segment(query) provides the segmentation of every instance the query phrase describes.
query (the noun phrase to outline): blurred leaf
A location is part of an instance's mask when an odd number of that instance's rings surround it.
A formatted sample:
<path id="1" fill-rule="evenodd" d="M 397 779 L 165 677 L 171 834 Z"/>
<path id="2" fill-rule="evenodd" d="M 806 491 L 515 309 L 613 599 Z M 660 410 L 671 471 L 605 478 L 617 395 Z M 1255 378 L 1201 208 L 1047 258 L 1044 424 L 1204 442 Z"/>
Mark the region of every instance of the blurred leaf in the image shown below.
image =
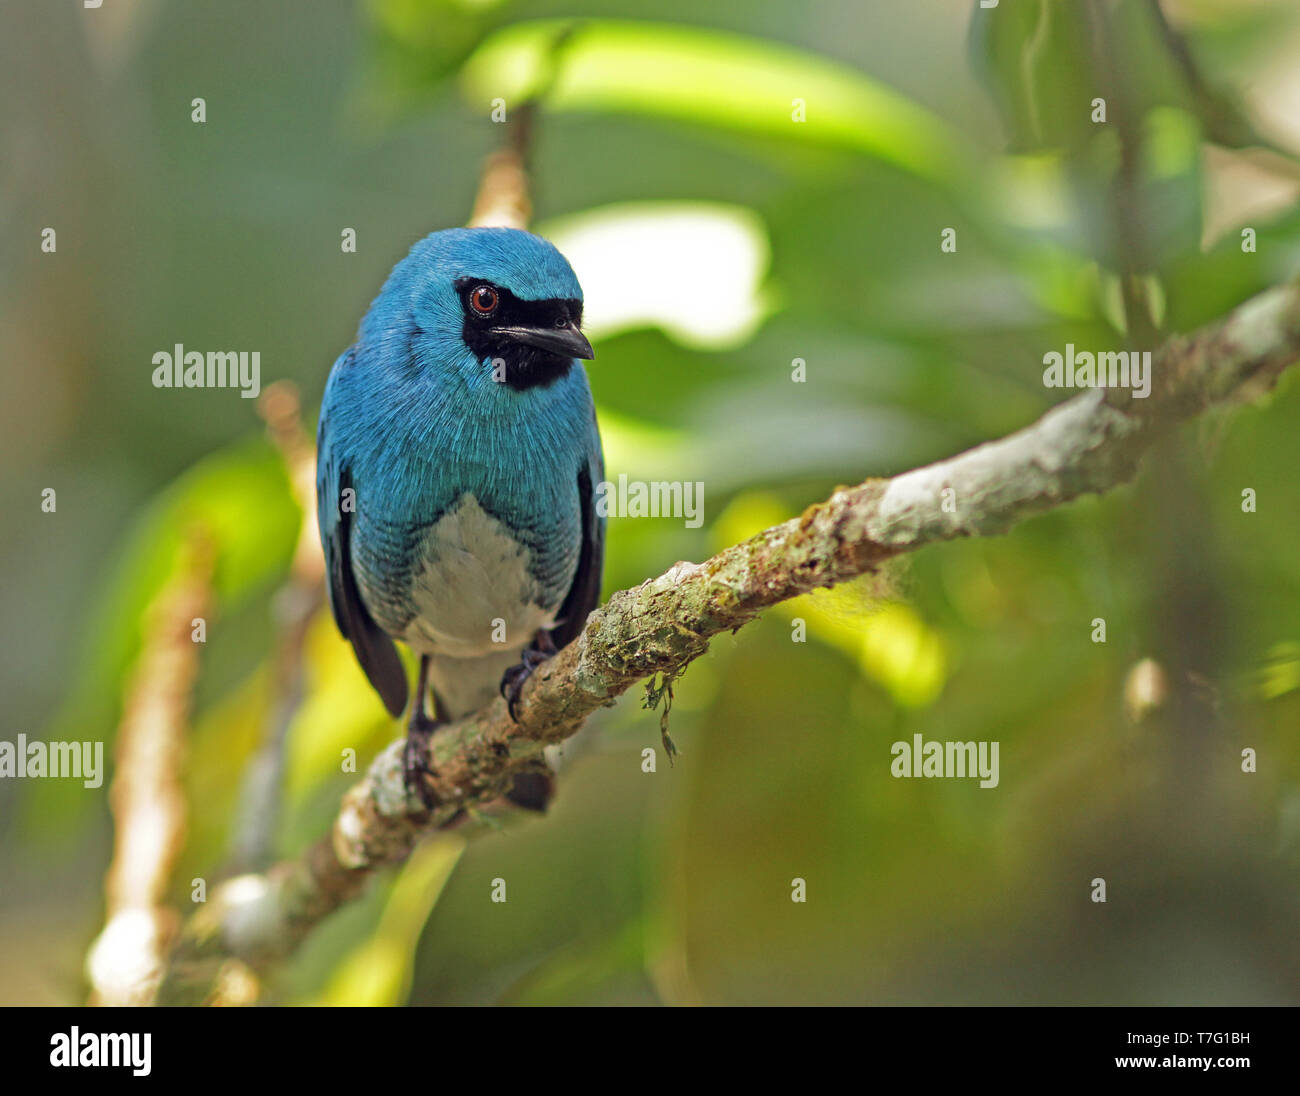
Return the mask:
<path id="1" fill-rule="evenodd" d="M 805 595 L 777 605 L 773 611 L 789 620 L 803 620 L 808 634 L 845 653 L 867 678 L 877 683 L 902 707 L 917 708 L 929 705 L 937 697 L 947 677 L 948 654 L 945 643 L 914 608 L 895 599 L 887 572 Z M 732 501 L 713 528 L 716 551 L 794 517 L 773 494 L 762 492 L 746 492 Z"/>
<path id="2" fill-rule="evenodd" d="M 1250 222 L 1257 232 L 1257 252 L 1243 252 L 1241 236 L 1230 231 L 1208 250 L 1197 249 L 1177 256 L 1163 273 L 1169 308 L 1168 326 L 1175 331 L 1185 332 L 1221 316 L 1265 288 L 1296 277 L 1300 270 L 1300 209 L 1293 208 L 1278 216 L 1267 219 L 1251 217 Z"/>
<path id="3" fill-rule="evenodd" d="M 419 845 L 399 871 L 373 935 L 343 960 L 320 995 L 306 1004 L 326 1006 L 381 1007 L 405 1004 L 410 991 L 415 950 L 422 930 L 464 850 L 465 842 L 459 835 L 441 834 Z"/>
<path id="4" fill-rule="evenodd" d="M 1257 670 L 1255 675 L 1257 692 L 1264 699 L 1273 699 L 1300 688 L 1300 642 L 1283 642 L 1273 646 L 1267 653 L 1267 662 Z"/>
<path id="5" fill-rule="evenodd" d="M 865 621 L 860 640 L 860 657 L 862 666 L 867 675 L 887 689 L 894 701 L 903 707 L 916 708 L 927 706 L 937 697 L 947 677 L 947 650 L 941 638 L 912 607 L 900 603 L 885 605 Z"/>
<path id="6" fill-rule="evenodd" d="M 1091 134 L 1091 99 L 1097 95 L 1087 65 L 1086 44 L 1089 32 L 1084 3 L 1067 0 L 1021 0 L 985 9 L 975 0 L 969 31 L 969 51 L 975 72 L 986 84 L 1002 116 L 1011 152 L 1022 153 L 1054 147 L 1083 145 Z"/>
<path id="7" fill-rule="evenodd" d="M 649 325 L 656 325 L 680 343 L 701 348 L 722 348 L 744 342 L 763 318 L 768 306 L 761 291 L 770 259 L 770 247 L 762 221 L 752 210 L 718 203 L 657 202 L 620 204 L 587 211 L 538 226 L 537 232 L 553 242 L 567 257 L 585 288 L 583 326 L 594 339 Z M 702 292 L 698 282 L 680 277 L 683 269 L 709 271 L 707 291 Z"/>
<path id="8" fill-rule="evenodd" d="M 779 497 L 768 491 L 755 490 L 742 493 L 732 500 L 713 525 L 713 537 L 716 551 L 744 541 L 767 529 L 783 523 L 796 516 Z"/>
<path id="9" fill-rule="evenodd" d="M 1160 269 L 1181 255 L 1194 254 L 1200 250 L 1203 220 L 1202 197 L 1204 186 L 1201 153 L 1201 131 L 1195 118 L 1185 111 L 1168 107 L 1155 107 L 1142 120 L 1143 152 L 1141 187 L 1144 239 L 1152 269 Z"/>
<path id="10" fill-rule="evenodd" d="M 491 9 L 498 4 L 457 0 L 367 0 L 364 4 L 370 25 L 369 58 L 365 105 L 378 114 L 413 106 L 441 88 L 468 57 L 496 21 Z"/>
<path id="11" fill-rule="evenodd" d="M 487 39 L 462 70 L 462 88 L 468 100 L 485 105 L 497 96 L 517 104 L 547 87 L 545 103 L 552 110 L 622 111 L 715 126 L 756 135 L 849 148 L 938 182 L 951 182 L 965 142 L 928 111 L 857 71 L 787 46 L 709 29 L 615 20 L 545 21 L 511 25 Z M 795 99 L 806 104 L 806 121 L 794 122 Z M 556 39 L 570 26 L 575 29 L 556 51 Z"/>
<path id="12" fill-rule="evenodd" d="M 689 439 L 684 432 L 656 425 L 598 405 L 598 418 L 607 470 L 612 473 L 634 471 L 645 478 L 664 478 L 659 474 L 672 467 L 672 458 Z"/>
<path id="13" fill-rule="evenodd" d="M 360 775 L 342 774 L 343 750 L 355 750 L 358 774 L 363 773 L 370 754 L 400 732 L 384 710 L 361 669 L 350 644 L 340 637 L 329 610 L 322 610 L 312 622 L 305 646 L 306 679 L 304 699 L 293 715 L 288 740 L 286 796 L 291 807 L 296 807 L 322 781 L 332 777 L 354 782 Z"/>
<path id="14" fill-rule="evenodd" d="M 862 401 L 848 406 L 830 386 L 791 383 L 788 363 L 780 363 L 784 374 L 752 381 L 745 387 L 719 387 L 699 397 L 692 414 L 694 444 L 678 455 L 684 465 L 697 470 L 692 478 L 704 480 L 714 501 L 743 487 L 813 480 L 856 481 L 892 469 L 901 470 L 954 447 L 955 430 L 908 409 Z"/>
<path id="15" fill-rule="evenodd" d="M 1190 51 L 1206 79 L 1213 82 L 1212 93 L 1224 94 L 1219 85 L 1247 87 L 1269 63 L 1284 55 L 1294 30 L 1300 23 L 1300 8 L 1289 0 L 1243 3 L 1238 0 L 1184 0 L 1174 7 L 1164 0 L 1173 24 L 1187 38 Z"/>

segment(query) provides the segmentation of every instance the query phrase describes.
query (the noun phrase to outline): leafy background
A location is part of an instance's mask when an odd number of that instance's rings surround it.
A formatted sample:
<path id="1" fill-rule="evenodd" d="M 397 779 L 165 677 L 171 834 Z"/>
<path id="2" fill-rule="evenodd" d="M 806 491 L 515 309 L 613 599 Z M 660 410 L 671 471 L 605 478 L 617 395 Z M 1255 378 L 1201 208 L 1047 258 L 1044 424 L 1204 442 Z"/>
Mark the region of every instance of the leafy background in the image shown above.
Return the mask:
<path id="1" fill-rule="evenodd" d="M 1113 187 L 1121 154 L 1116 129 L 1087 117 L 1102 70 L 1113 64 L 1142 139 L 1140 225 L 1158 318 L 1173 331 L 1197 326 L 1300 268 L 1296 161 L 1241 151 L 1259 137 L 1300 148 L 1300 10 L 1284 0 L 1185 0 L 1165 7 L 1187 34 L 1214 94 L 1190 92 L 1143 1 L 1114 3 L 1115 47 L 1100 59 L 1085 47 L 1076 3 L 1009 0 L 987 13 L 966 2 L 685 3 L 678 0 L 311 0 L 117 0 L 96 11 L 24 0 L 0 12 L 0 301 L 4 734 L 112 741 L 149 601 L 166 580 L 195 521 L 212 536 L 217 570 L 185 773 L 191 813 L 174 899 L 225 861 L 239 778 L 270 716 L 276 592 L 284 584 L 303 515 L 253 402 L 232 392 L 153 389 L 151 354 L 172 346 L 260 350 L 264 378 L 298 385 L 310 427 L 325 376 L 387 272 L 420 235 L 467 219 L 484 157 L 503 140 L 488 104 L 545 90 L 534 150 L 536 226 L 569 253 L 586 288 L 598 356 L 590 368 L 612 474 L 704 481 L 707 521 L 614 520 L 606 592 L 713 551 L 850 483 L 936 459 L 1029 422 L 1061 395 L 1041 386 L 1042 354 L 1061 347 L 1123 348 Z M 1268 402 L 1189 428 L 1129 487 L 1037 519 L 1004 538 L 928 549 L 881 588 L 817 593 L 716 642 L 679 684 L 671 721 L 679 763 L 642 773 L 641 749 L 658 744 L 658 719 L 628 695 L 568 757 L 551 816 L 433 842 L 324 926 L 270 988 L 270 1000 L 351 1003 L 1298 1003 L 1300 779 L 1300 387 L 1292 376 Z M 0 1001 L 67 1002 L 84 997 L 83 956 L 101 921 L 111 830 L 106 788 L 0 781 Z M 396 732 L 323 614 L 307 636 L 306 696 L 290 727 L 285 809 L 274 847 L 288 856 L 321 831 L 351 777 L 336 771 L 340 748 L 370 756 Z M 1001 785 L 892 779 L 889 744 L 913 736 L 1001 742 Z M 1170 688 L 1209 694 L 1218 717 L 1206 728 L 1125 704 L 1135 663 L 1150 656 L 1167 666 Z M 1107 878 L 1109 902 L 1088 900 L 1093 877 Z M 1240 251 L 1240 227 L 1258 230 L 1257 253 Z M 44 226 L 58 229 L 57 254 L 39 251 Z M 1258 750 L 1259 772 L 1240 772 L 1242 748 Z M 794 876 L 808 880 L 807 904 L 789 901 Z M 40 512 L 42 488 L 58 489 L 57 513 Z M 508 880 L 508 903 L 488 901 L 495 877 Z M 194 96 L 207 99 L 207 124 L 189 121 Z M 357 254 L 340 252 L 342 228 L 356 228 Z M 791 98 L 807 99 L 807 122 L 790 121 Z M 1107 643 L 1090 642 L 1093 618 L 1107 619 Z M 792 643 L 792 618 L 807 620 L 808 643 Z M 1258 513 L 1241 512 L 1243 488 L 1258 492 Z"/>

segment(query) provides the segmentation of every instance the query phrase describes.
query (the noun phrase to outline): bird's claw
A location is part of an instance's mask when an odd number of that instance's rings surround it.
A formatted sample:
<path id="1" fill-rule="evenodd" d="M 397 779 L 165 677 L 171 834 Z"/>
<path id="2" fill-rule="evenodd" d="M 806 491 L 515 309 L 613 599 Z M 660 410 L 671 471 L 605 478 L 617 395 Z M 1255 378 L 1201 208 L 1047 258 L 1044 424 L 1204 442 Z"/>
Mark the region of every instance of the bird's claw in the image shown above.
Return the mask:
<path id="1" fill-rule="evenodd" d="M 556 654 L 557 649 L 548 631 L 539 630 L 530 646 L 524 650 L 520 663 L 507 669 L 503 675 L 500 686 L 501 695 L 506 699 L 508 712 L 512 721 L 517 722 L 516 706 L 520 697 L 524 684 L 537 668 Z"/>
<path id="2" fill-rule="evenodd" d="M 436 775 L 429 762 L 429 746 L 432 735 L 439 723 L 422 714 L 412 719 L 409 726 L 403 754 L 403 766 L 404 784 L 409 797 L 413 792 L 429 812 L 439 804 L 425 777 Z"/>

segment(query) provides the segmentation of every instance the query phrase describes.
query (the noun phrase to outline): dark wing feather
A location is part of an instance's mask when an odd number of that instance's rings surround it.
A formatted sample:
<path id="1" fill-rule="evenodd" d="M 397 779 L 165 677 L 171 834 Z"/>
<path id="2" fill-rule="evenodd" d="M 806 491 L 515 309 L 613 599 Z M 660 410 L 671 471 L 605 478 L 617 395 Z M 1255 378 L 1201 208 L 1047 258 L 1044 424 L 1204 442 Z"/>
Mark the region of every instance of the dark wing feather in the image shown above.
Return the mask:
<path id="1" fill-rule="evenodd" d="M 351 642 L 360 665 L 390 714 L 396 718 L 406 709 L 408 694 L 407 676 L 392 639 L 378 627 L 362 602 L 352 567 L 350 537 L 353 513 L 341 507 L 343 492 L 352 486 L 350 470 L 335 460 L 325 437 L 325 421 L 322 417 L 318 446 L 318 513 L 322 543 L 326 559 L 329 596 L 336 624 L 343 636 Z"/>
<path id="2" fill-rule="evenodd" d="M 562 648 L 580 634 L 590 613 L 599 603 L 603 563 L 605 527 L 604 520 L 596 515 L 594 494 L 593 467 L 597 476 L 603 475 L 603 462 L 597 449 L 593 461 L 585 464 L 579 472 L 577 483 L 581 504 L 582 544 L 578 563 L 573 583 L 557 615 L 557 623 L 550 633 L 556 646 Z"/>

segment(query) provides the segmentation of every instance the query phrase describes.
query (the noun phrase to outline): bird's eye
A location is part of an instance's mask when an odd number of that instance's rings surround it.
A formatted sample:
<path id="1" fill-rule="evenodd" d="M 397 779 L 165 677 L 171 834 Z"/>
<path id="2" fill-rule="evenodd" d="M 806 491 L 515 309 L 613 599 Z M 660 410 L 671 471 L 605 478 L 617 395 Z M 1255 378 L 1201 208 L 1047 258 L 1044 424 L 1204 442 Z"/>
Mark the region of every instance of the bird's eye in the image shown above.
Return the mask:
<path id="1" fill-rule="evenodd" d="M 472 291 L 469 298 L 470 304 L 474 311 L 480 315 L 485 316 L 490 315 L 496 308 L 498 304 L 498 295 L 495 289 L 487 285 L 479 285 Z"/>

